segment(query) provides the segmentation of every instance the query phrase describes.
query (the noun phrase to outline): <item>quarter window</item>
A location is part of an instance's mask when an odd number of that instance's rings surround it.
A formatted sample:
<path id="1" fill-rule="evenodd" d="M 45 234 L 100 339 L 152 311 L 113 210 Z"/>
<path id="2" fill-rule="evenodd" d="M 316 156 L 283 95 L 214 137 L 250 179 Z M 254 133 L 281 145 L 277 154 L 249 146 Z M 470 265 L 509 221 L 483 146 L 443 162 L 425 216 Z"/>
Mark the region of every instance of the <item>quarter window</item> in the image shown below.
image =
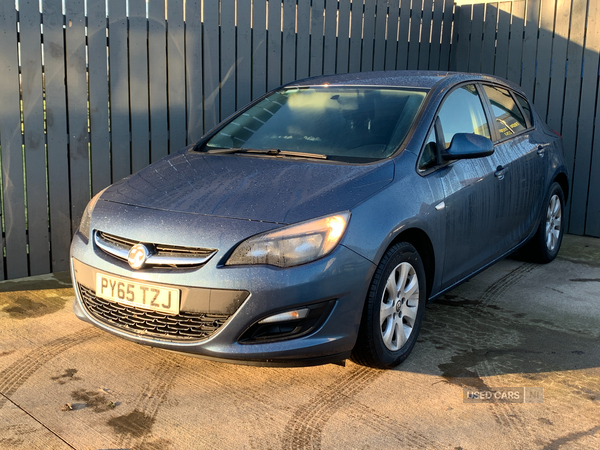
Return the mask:
<path id="1" fill-rule="evenodd" d="M 529 105 L 528 101 L 524 98 L 517 94 L 516 97 L 521 107 L 521 108 L 529 120 L 529 122 L 533 127 L 533 118 L 531 110 L 531 108 Z"/>
<path id="2" fill-rule="evenodd" d="M 492 107 L 492 111 L 495 118 L 496 127 L 500 135 L 501 139 L 514 135 L 526 129 L 526 123 L 518 107 L 510 94 L 507 90 L 488 85 L 483 85 L 484 90 L 490 101 Z"/>

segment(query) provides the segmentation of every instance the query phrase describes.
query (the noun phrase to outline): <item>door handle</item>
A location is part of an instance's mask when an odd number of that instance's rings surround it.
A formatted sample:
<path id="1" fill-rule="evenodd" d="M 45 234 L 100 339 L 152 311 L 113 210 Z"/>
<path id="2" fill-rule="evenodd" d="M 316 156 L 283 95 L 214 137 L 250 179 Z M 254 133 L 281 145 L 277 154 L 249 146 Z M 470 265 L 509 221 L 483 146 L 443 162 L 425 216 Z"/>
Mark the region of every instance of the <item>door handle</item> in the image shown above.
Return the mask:
<path id="1" fill-rule="evenodd" d="M 498 166 L 494 174 L 494 176 L 498 178 L 499 180 L 503 180 L 505 176 L 507 169 L 507 168 L 502 166 Z"/>
<path id="2" fill-rule="evenodd" d="M 543 157 L 545 153 L 546 149 L 546 145 L 538 145 L 537 154 L 541 157 Z"/>

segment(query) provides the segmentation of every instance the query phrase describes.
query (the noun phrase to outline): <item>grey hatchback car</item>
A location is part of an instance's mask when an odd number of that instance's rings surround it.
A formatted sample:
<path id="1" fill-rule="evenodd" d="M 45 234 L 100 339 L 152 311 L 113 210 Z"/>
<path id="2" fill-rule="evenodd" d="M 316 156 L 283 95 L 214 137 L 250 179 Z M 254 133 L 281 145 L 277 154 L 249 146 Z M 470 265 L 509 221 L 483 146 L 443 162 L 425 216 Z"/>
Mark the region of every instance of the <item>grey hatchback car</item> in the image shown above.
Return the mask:
<path id="1" fill-rule="evenodd" d="M 520 88 L 495 77 L 471 74 L 399 71 L 322 76 L 294 82 L 267 93 L 214 128 L 199 141 L 106 188 L 89 202 L 71 245 L 71 264 L 76 316 L 104 330 L 138 343 L 230 362 L 287 366 L 340 362 L 348 358 L 370 367 L 389 368 L 401 363 L 414 347 L 427 303 L 519 248 L 529 257 L 545 264 L 558 254 L 563 232 L 563 213 L 569 185 L 560 136 L 546 126 Z"/>

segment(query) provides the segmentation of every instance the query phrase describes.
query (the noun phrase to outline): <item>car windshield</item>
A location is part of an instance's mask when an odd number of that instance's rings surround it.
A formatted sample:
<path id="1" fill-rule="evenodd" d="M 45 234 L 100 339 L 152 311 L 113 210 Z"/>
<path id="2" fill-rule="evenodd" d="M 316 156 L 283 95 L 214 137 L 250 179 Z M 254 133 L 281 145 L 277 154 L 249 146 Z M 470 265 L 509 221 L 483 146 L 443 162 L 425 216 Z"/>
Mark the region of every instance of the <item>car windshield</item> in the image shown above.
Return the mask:
<path id="1" fill-rule="evenodd" d="M 265 98 L 231 121 L 209 140 L 203 150 L 214 152 L 218 149 L 237 149 L 241 152 L 250 150 L 273 150 L 271 155 L 284 154 L 291 157 L 295 153 L 326 155 L 327 159 L 351 162 L 369 162 L 388 157 L 397 150 L 406 137 L 427 91 L 403 88 L 357 87 L 321 86 L 282 89 Z"/>

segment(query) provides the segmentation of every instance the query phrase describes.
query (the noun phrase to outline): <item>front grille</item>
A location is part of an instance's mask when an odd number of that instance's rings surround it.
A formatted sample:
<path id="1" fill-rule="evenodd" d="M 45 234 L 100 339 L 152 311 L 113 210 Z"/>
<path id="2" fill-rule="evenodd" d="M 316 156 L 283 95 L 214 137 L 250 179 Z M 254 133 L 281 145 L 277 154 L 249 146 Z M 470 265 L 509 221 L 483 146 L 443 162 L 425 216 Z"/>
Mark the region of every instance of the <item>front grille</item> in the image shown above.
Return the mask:
<path id="1" fill-rule="evenodd" d="M 216 332 L 226 321 L 231 316 L 224 314 L 216 314 L 181 312 L 177 315 L 172 315 L 157 311 L 153 311 L 125 305 L 100 298 L 95 295 L 94 291 L 78 283 L 78 288 L 85 307 L 92 316 L 102 322 L 125 331 L 141 335 L 171 340 L 189 341 L 206 339 Z"/>
<path id="2" fill-rule="evenodd" d="M 218 251 L 214 249 L 178 246 L 156 243 L 144 243 L 150 253 L 150 255 L 143 266 L 148 267 L 164 267 L 168 266 L 176 268 L 186 268 L 200 266 L 209 261 Z M 98 248 L 106 253 L 127 263 L 130 249 L 135 245 L 142 242 L 129 239 L 113 235 L 100 231 L 95 231 L 94 236 L 94 240 Z"/>

